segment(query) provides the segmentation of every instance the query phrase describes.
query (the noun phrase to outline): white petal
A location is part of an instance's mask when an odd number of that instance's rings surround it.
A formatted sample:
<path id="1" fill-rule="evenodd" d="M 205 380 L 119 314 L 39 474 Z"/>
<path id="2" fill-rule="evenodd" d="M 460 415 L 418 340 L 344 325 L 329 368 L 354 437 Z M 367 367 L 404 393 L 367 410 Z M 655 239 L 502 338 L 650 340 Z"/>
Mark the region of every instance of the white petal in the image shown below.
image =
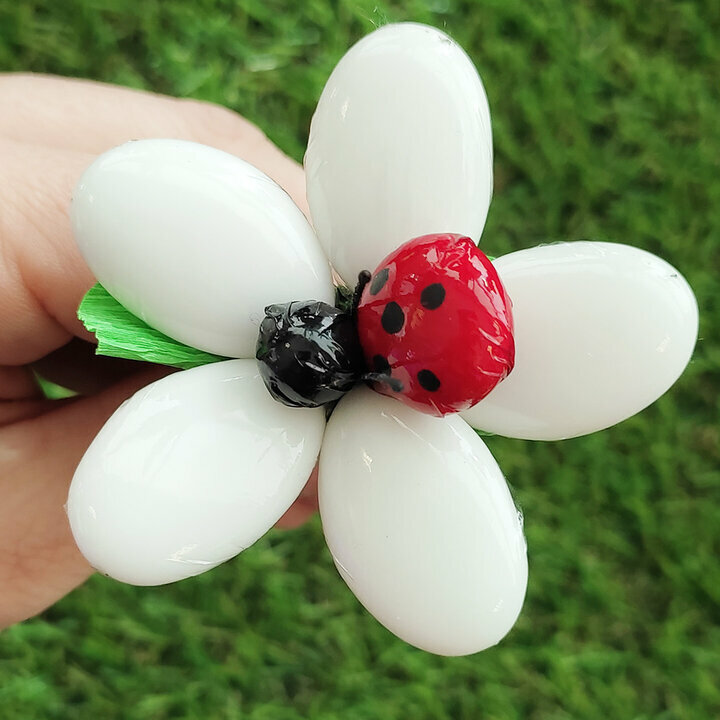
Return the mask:
<path id="1" fill-rule="evenodd" d="M 319 499 L 324 532 L 338 570 L 363 605 L 387 628 L 412 645 L 444 656 L 474 653 L 497 643 L 512 627 L 522 606 L 527 583 L 527 559 L 521 521 L 497 463 L 474 431 L 458 415 L 438 418 L 423 414 L 365 388 L 356 389 L 342 400 L 329 421 L 320 460 Z"/>
<path id="2" fill-rule="evenodd" d="M 387 254 L 412 237 L 437 232 L 462 233 L 478 241 L 484 225 L 492 192 L 492 143 L 489 108 L 483 85 L 470 59 L 459 46 L 441 31 L 414 23 L 386 25 L 358 42 L 341 60 L 327 82 L 312 121 L 309 144 L 305 159 L 309 201 L 314 225 L 335 269 L 349 283 L 354 283 L 360 270 L 373 270 Z"/>
<path id="3" fill-rule="evenodd" d="M 153 327 L 186 344 L 221 355 L 233 357 L 254 357 L 259 322 L 267 304 L 310 299 L 332 302 L 334 297 L 328 262 L 310 226 L 287 194 L 259 170 L 230 154 L 198 144 L 174 140 L 145 140 L 128 143 L 103 154 L 85 172 L 74 194 L 71 216 L 78 246 L 95 276 L 122 304 Z"/>
<path id="4" fill-rule="evenodd" d="M 612 426 L 645 408 L 671 387 L 689 362 L 697 336 L 699 311 L 692 290 L 677 270 L 663 260 L 643 250 L 620 244 L 582 241 L 541 246 L 500 257 L 494 263 L 514 306 L 516 361 L 513 372 L 482 401 L 461 415 L 473 426 L 507 436 L 540 440 L 553 440 L 583 435 Z"/>
<path id="5" fill-rule="evenodd" d="M 137 585 L 163 584 L 199 574 L 234 556 L 252 544 L 278 520 L 300 493 L 316 461 L 324 430 L 324 410 L 291 409 L 273 400 L 263 385 L 254 360 L 233 360 L 201 367 L 169 376 L 139 391 L 116 411 L 92 443 L 77 469 L 70 490 L 67 508 L 74 537 L 82 553 L 95 568 L 117 579 Z"/>

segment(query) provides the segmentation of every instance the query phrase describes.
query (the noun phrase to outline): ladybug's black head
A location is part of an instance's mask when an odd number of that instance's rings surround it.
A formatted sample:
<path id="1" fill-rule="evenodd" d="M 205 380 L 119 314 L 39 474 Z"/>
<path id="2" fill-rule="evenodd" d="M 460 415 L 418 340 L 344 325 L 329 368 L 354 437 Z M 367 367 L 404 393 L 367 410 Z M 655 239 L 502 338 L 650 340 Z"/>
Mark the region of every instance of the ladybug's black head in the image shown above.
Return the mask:
<path id="1" fill-rule="evenodd" d="M 263 380 L 273 397 L 284 404 L 296 407 L 317 407 L 337 400 L 357 383 L 365 371 L 365 364 L 353 317 L 337 308 L 318 301 L 302 301 L 267 306 L 265 316 L 260 326 L 256 355 Z"/>

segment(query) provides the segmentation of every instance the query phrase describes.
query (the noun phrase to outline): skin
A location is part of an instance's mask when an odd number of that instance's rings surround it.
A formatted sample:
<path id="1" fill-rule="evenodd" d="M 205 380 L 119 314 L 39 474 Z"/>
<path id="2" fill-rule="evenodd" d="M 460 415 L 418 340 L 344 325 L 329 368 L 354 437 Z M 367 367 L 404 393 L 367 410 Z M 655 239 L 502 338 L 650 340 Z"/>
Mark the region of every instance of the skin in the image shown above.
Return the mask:
<path id="1" fill-rule="evenodd" d="M 23 74 L 0 74 L 0 107 L 11 109 L 0 114 L 0 498 L 0 628 L 39 613 L 85 580 L 93 572 L 75 546 L 63 508 L 74 469 L 91 441 L 119 404 L 137 390 L 168 372 L 168 368 L 94 356 L 92 340 L 75 316 L 79 301 L 95 281 L 74 244 L 67 212 L 72 189 L 82 173 L 98 154 L 131 139 L 162 137 L 196 141 L 230 152 L 257 166 L 283 187 L 307 215 L 303 168 L 283 154 L 251 123 L 229 110 L 207 103 L 176 99 L 92 82 Z M 307 520 L 317 507 L 316 470 L 301 496 L 278 524 L 282 527 L 294 527 Z M 79 397 L 63 401 L 44 400 L 32 370 L 81 393 Z"/>

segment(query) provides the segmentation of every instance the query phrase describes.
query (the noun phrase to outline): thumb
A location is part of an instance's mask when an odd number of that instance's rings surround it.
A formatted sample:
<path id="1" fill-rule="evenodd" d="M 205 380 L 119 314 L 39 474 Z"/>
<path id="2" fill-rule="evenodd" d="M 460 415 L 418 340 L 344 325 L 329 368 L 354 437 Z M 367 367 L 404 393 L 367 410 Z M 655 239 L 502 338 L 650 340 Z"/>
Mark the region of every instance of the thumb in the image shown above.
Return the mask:
<path id="1" fill-rule="evenodd" d="M 3 501 L 0 505 L 0 541 L 2 545 L 0 556 L 0 587 L 4 588 L 0 605 L 0 628 L 37 614 L 86 579 L 92 570 L 75 545 L 64 508 L 71 478 L 85 450 L 104 423 L 120 403 L 139 389 L 166 373 L 166 369 L 154 368 L 127 379 L 97 395 L 64 403 L 56 410 L 0 429 L 0 491 Z"/>

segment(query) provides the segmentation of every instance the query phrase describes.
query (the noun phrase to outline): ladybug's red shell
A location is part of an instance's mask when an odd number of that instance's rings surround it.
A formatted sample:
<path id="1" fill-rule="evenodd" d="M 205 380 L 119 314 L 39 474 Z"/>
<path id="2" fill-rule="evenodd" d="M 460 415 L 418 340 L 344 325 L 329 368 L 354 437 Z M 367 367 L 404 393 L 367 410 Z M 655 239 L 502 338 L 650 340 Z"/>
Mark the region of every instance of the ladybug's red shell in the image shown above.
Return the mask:
<path id="1" fill-rule="evenodd" d="M 475 245 L 471 239 L 457 234 L 433 234 L 410 240 L 388 256 L 376 269 L 361 296 L 357 311 L 358 334 L 376 391 L 396 398 L 421 411 L 439 415 L 465 410 L 484 398 L 513 368 L 514 346 L 511 303 L 492 263 Z"/>

